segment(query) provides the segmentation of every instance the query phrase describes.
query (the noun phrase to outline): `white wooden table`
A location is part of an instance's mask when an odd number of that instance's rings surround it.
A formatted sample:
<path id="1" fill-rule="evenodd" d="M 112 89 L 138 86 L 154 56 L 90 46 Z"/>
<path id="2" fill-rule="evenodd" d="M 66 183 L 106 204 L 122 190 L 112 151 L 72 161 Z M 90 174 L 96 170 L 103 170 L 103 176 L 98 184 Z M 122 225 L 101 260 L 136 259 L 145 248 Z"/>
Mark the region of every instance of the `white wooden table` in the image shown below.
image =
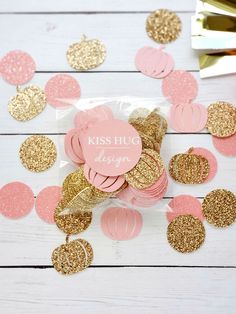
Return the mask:
<path id="1" fill-rule="evenodd" d="M 178 152 L 185 151 L 191 146 L 199 146 L 208 148 L 217 156 L 220 170 L 214 180 L 207 184 L 196 187 L 178 185 L 171 183 L 166 196 L 162 202 L 158 203 L 155 210 L 143 210 L 144 226 L 140 236 L 132 241 L 120 242 L 111 241 L 103 235 L 99 226 L 101 211 L 95 212 L 93 222 L 90 228 L 81 235 L 94 246 L 95 256 L 93 264 L 87 271 L 70 277 L 64 277 L 56 273 L 51 264 L 50 258 L 52 249 L 64 242 L 64 235 L 60 233 L 54 225 L 48 225 L 40 220 L 34 211 L 25 218 L 15 221 L 0 217 L 0 313 L 5 314 L 48 313 L 53 314 L 104 313 L 172 313 L 236 313 L 236 251 L 235 247 L 236 225 L 221 231 L 214 228 L 205 223 L 207 235 L 204 246 L 194 254 L 180 254 L 171 249 L 166 240 L 167 223 L 164 212 L 160 211 L 171 197 L 180 193 L 188 193 L 201 198 L 214 188 L 223 187 L 236 192 L 236 171 L 235 160 L 220 155 L 213 147 L 210 135 L 205 132 L 198 134 L 178 134 L 169 129 L 162 148 L 162 154 L 167 164 L 171 156 Z M 145 33 L 145 20 L 149 11 L 161 8 L 168 8 L 177 11 L 183 22 L 183 30 L 180 38 L 165 49 L 175 57 L 176 69 L 190 70 L 199 82 L 199 93 L 196 101 L 207 106 L 215 100 L 224 100 L 236 103 L 236 84 L 233 76 L 200 80 L 196 56 L 190 46 L 190 18 L 195 8 L 195 0 L 148 0 L 85 0 L 50 0 L 46 1 L 28 0 L 0 0 L 0 56 L 13 49 L 21 49 L 30 53 L 37 62 L 37 72 L 32 82 L 42 87 L 55 72 L 70 72 L 80 83 L 83 97 L 129 95 L 147 97 L 161 97 L 161 81 L 148 78 L 136 71 L 134 64 L 134 57 L 137 49 L 145 45 L 155 45 Z M 11 118 L 7 110 L 8 99 L 15 94 L 15 88 L 0 80 L 0 159 L 1 165 L 0 186 L 17 179 L 31 186 L 36 196 L 44 186 L 58 184 L 58 172 L 59 162 L 46 173 L 34 174 L 29 172 L 21 166 L 18 156 L 19 146 L 29 134 L 39 133 L 48 134 L 58 144 L 67 128 L 62 125 L 58 128 L 54 109 L 48 105 L 44 112 L 30 122 L 20 124 Z M 83 33 L 92 38 L 99 38 L 106 44 L 108 52 L 106 62 L 98 68 L 88 73 L 75 73 L 68 65 L 65 56 L 65 51 L 70 43 L 78 41 Z"/>

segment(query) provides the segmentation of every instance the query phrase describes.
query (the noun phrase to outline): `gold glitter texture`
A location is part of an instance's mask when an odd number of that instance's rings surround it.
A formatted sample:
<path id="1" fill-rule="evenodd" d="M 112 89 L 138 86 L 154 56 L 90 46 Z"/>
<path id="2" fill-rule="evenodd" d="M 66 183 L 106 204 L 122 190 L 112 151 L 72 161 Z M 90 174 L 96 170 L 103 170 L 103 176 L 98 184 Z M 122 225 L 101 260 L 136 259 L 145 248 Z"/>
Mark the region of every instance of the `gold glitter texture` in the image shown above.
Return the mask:
<path id="1" fill-rule="evenodd" d="M 173 12 L 166 9 L 161 9 L 151 13 L 148 17 L 146 23 L 146 31 L 149 37 L 153 39 L 155 41 L 159 43 L 165 44 L 173 41 L 177 39 L 180 33 L 182 28 L 181 21 L 177 14 Z"/>
<path id="2" fill-rule="evenodd" d="M 61 215 L 62 210 L 63 211 L 67 204 L 63 199 L 62 201 L 60 201 L 55 210 L 54 215 L 54 219 L 56 224 L 59 229 L 65 233 L 70 235 L 75 234 L 77 234 L 87 229 L 90 224 L 91 224 L 92 218 L 92 212 L 79 212 L 75 214 L 71 214 Z"/>
<path id="3" fill-rule="evenodd" d="M 138 189 L 143 189 L 150 186 L 155 182 L 159 179 L 158 178 L 163 174 L 164 168 L 163 162 L 160 156 L 155 150 L 149 149 L 144 149 L 138 162 L 135 167 L 125 174 L 125 178 L 128 183 L 132 186 Z"/>
<path id="4" fill-rule="evenodd" d="M 198 249 L 203 243 L 205 239 L 205 229 L 201 221 L 197 218 L 190 215 L 180 215 L 171 222 L 168 227 L 167 232 L 167 238 L 169 243 L 173 248 L 179 252 L 184 253 L 189 253 L 194 251 Z"/>
<path id="5" fill-rule="evenodd" d="M 88 267 L 91 263 L 93 259 L 93 251 L 91 245 L 86 241 L 82 239 L 78 239 L 65 244 L 60 246 L 54 250 L 51 257 L 54 268 L 60 273 L 64 275 L 74 274 L 75 273 L 83 270 Z"/>
<path id="6" fill-rule="evenodd" d="M 160 146 L 162 142 L 164 136 L 167 130 L 167 123 L 166 119 L 159 114 L 157 109 L 153 110 L 152 112 L 148 111 L 144 108 L 138 108 L 132 112 L 129 118 L 129 123 L 138 131 L 140 136 L 142 140 L 143 148 L 151 148 L 156 150 L 160 150 Z"/>
<path id="7" fill-rule="evenodd" d="M 52 140 L 45 136 L 41 135 L 35 135 L 28 137 L 22 144 L 19 153 L 20 159 L 24 167 L 33 172 L 41 172 L 46 170 L 50 168 L 54 163 L 56 159 L 57 155 L 56 147 Z"/>
<path id="8" fill-rule="evenodd" d="M 202 156 L 200 155 L 196 155 L 191 153 L 191 150 L 189 150 L 189 153 L 183 154 L 178 154 L 173 156 L 170 161 L 169 166 L 169 171 L 170 175 L 175 181 L 186 184 L 199 184 L 204 182 L 207 178 L 209 174 L 209 169 L 210 171 L 208 160 Z"/>
<path id="9" fill-rule="evenodd" d="M 77 70 L 82 71 L 92 69 L 98 66 L 104 62 L 106 55 L 106 49 L 103 43 L 96 39 L 93 39 L 87 40 L 85 36 L 84 36 L 80 42 L 70 45 L 67 51 L 67 60 L 71 67 Z"/>
<path id="10" fill-rule="evenodd" d="M 12 117 L 19 121 L 27 121 L 32 119 L 37 116 L 37 115 L 43 111 L 46 105 L 46 98 L 45 94 L 39 87 L 35 86 L 31 86 L 27 87 L 22 90 L 18 88 L 17 91 L 17 95 L 10 99 L 10 100 L 8 104 L 8 110 Z"/>
<path id="11" fill-rule="evenodd" d="M 213 225 L 220 228 L 230 226 L 236 219 L 236 196 L 231 192 L 227 190 L 223 189 L 218 189 L 209 193 L 204 199 L 202 204 L 203 214 L 208 222 Z"/>
<path id="12" fill-rule="evenodd" d="M 208 114 L 207 127 L 210 133 L 215 136 L 220 137 L 227 137 L 233 135 L 236 131 L 236 109 L 232 104 L 225 102 L 220 101 L 210 105 L 208 108 Z"/>

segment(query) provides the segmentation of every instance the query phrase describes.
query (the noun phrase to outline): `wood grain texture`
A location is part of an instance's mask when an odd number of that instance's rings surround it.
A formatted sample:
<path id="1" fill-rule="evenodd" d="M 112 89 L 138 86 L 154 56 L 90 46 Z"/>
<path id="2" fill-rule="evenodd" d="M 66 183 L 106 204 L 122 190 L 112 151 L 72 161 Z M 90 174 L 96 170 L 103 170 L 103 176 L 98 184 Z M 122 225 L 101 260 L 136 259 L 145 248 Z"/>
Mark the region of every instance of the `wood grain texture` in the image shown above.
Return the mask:
<path id="1" fill-rule="evenodd" d="M 88 314 L 100 313 L 107 314 L 113 313 L 136 314 L 154 314 L 158 313 L 167 314 L 177 313 L 210 314 L 234 314 L 236 310 L 235 291 L 236 270 L 224 269 L 190 269 L 152 268 L 144 268 L 140 269 L 132 268 L 90 269 L 78 275 L 67 278 L 60 276 L 53 270 L 41 270 L 25 269 L 23 273 L 21 269 L 1 270 L 0 275 L 1 285 L 5 288 L 1 291 L 0 304 L 3 314 L 48 313 L 62 314 L 66 313 L 75 314 L 79 313 Z"/>
<path id="2" fill-rule="evenodd" d="M 138 49 L 146 45 L 157 46 L 159 45 L 148 37 L 145 30 L 146 13 L 136 14 L 129 13 L 127 14 L 78 14 L 36 15 L 2 15 L 0 21 L 0 29 L 8 30 L 0 33 L 1 51 L 1 55 L 13 49 L 21 49 L 26 51 L 32 55 L 35 59 L 38 71 L 67 71 L 72 70 L 68 64 L 65 55 L 69 45 L 80 40 L 83 34 L 90 38 L 97 38 L 103 41 L 107 49 L 107 57 L 105 62 L 100 67 L 95 69 L 95 71 L 136 71 L 133 60 Z M 183 29 L 180 38 L 176 41 L 168 45 L 166 50 L 173 53 L 176 64 L 176 68 L 183 69 L 194 70 L 198 70 L 198 63 L 196 58 L 196 54 L 190 47 L 190 20 L 192 13 L 180 13 L 179 15 L 182 21 Z"/>
<path id="3" fill-rule="evenodd" d="M 81 87 L 82 95 L 81 99 L 101 97 L 115 97 L 130 96 L 147 98 L 151 98 L 160 105 L 161 111 L 164 115 L 168 116 L 170 105 L 163 96 L 161 90 L 162 80 L 158 80 L 150 78 L 140 73 L 74 73 L 70 74 L 77 79 Z M 15 93 L 15 87 L 8 84 L 0 79 L 0 89 L 5 92 L 0 93 L 0 115 L 1 119 L 0 128 L 0 134 L 30 133 L 34 132 L 41 133 L 65 133 L 72 127 L 74 111 L 57 110 L 49 105 L 48 105 L 44 111 L 34 119 L 24 123 L 18 122 L 10 116 L 7 107 L 8 101 Z M 207 107 L 210 103 L 220 100 L 228 101 L 235 104 L 236 98 L 236 93 L 234 76 L 232 75 L 225 77 L 214 78 L 201 80 L 198 73 L 192 73 L 196 79 L 199 85 L 198 95 L 194 102 L 203 104 Z M 31 82 L 43 88 L 48 80 L 56 74 L 52 73 L 37 73 Z M 174 132 L 170 128 L 168 132 Z M 77 106 L 80 107 L 80 101 Z"/>
<path id="4" fill-rule="evenodd" d="M 67 313 L 130 314 L 174 314 L 178 313 L 209 314 L 236 313 L 235 290 L 236 253 L 235 246 L 235 225 L 223 230 L 216 229 L 205 222 L 206 240 L 202 248 L 193 254 L 179 254 L 169 246 L 166 237 L 167 220 L 165 216 L 166 205 L 171 197 L 183 193 L 188 193 L 202 198 L 206 193 L 215 188 L 224 187 L 236 192 L 236 176 L 235 159 L 223 157 L 214 148 L 209 134 L 173 134 L 173 130 L 169 129 L 162 147 L 162 154 L 166 165 L 173 154 L 186 151 L 190 146 L 199 146 L 208 148 L 216 155 L 219 165 L 219 172 L 212 182 L 197 186 L 184 186 L 170 181 L 167 197 L 151 209 L 139 209 L 143 215 L 144 225 L 140 236 L 131 241 L 112 241 L 104 236 L 100 227 L 100 217 L 104 209 L 100 208 L 96 209 L 92 225 L 80 236 L 93 244 L 95 255 L 93 266 L 83 273 L 66 278 L 59 275 L 52 269 L 38 269 L 33 267 L 38 265 L 45 266 L 51 265 L 50 257 L 52 249 L 64 242 L 65 235 L 59 231 L 55 225 L 49 225 L 41 221 L 34 210 L 25 218 L 14 221 L 0 215 L 0 283 L 0 311 L 4 314 L 37 314 L 42 313 L 63 314 Z M 66 0 L 62 1 L 54 0 L 43 1 L 33 0 L 2 0 L 0 8 L 0 37 L 1 43 L 0 56 L 13 49 L 21 49 L 31 53 L 37 64 L 37 73 L 31 82 L 42 87 L 53 74 L 44 72 L 69 72 L 80 82 L 83 98 L 96 97 L 133 96 L 152 98 L 162 103 L 162 113 L 167 114 L 169 106 L 163 99 L 161 92 L 161 81 L 149 78 L 137 72 L 134 65 L 134 57 L 139 48 L 146 45 L 159 46 L 145 35 L 145 22 L 148 12 L 163 7 L 177 11 L 183 23 L 183 31 L 179 39 L 166 47 L 166 51 L 172 54 L 176 63 L 176 68 L 194 72 L 199 85 L 199 92 L 196 101 L 206 106 L 218 99 L 236 103 L 235 76 L 231 76 L 199 80 L 197 53 L 192 51 L 190 43 L 190 19 L 195 9 L 196 0 L 145 0 Z M 63 146 L 63 135 L 71 126 L 72 112 L 69 113 L 67 119 L 63 119 L 64 111 L 58 112 L 48 105 L 43 113 L 31 121 L 24 123 L 16 122 L 7 111 L 8 99 L 14 95 L 16 89 L 0 79 L 0 162 L 1 166 L 0 186 L 15 179 L 30 184 L 36 196 L 45 185 L 61 184 L 64 177 L 72 168 L 64 161 L 68 161 L 60 149 L 57 162 L 49 171 L 39 174 L 29 173 L 19 162 L 18 153 L 19 147 L 28 134 L 40 133 L 49 134 L 59 148 Z M 108 52 L 106 62 L 100 67 L 89 73 L 76 73 L 68 66 L 65 55 L 68 45 L 79 40 L 83 33 L 92 38 L 99 38 L 105 43 Z M 105 205 L 123 205 L 114 199 Z"/>
<path id="5" fill-rule="evenodd" d="M 93 265 L 112 265 L 116 266 L 123 265 L 153 265 L 157 266 L 162 265 L 176 266 L 180 265 L 195 266 L 236 266 L 235 237 L 235 225 L 223 230 L 220 230 L 211 226 L 205 222 L 206 234 L 206 239 L 204 245 L 197 251 L 191 254 L 182 254 L 177 252 L 170 247 L 166 238 L 166 232 L 168 224 L 165 214 L 166 210 L 165 206 L 170 200 L 163 200 L 151 209 L 139 209 L 143 217 L 143 227 L 140 235 L 135 239 L 128 241 L 112 241 L 103 234 L 100 224 L 100 216 L 105 209 L 98 208 L 94 211 L 92 223 L 88 229 L 75 238 L 80 237 L 87 240 L 92 244 L 94 251 L 94 258 Z M 34 211 L 24 218 L 16 221 L 11 221 L 4 217 L 0 217 L 0 222 L 1 226 L 0 233 L 1 244 L 0 244 L 2 255 L 1 254 L 0 266 L 9 265 L 51 265 L 51 254 L 54 249 L 65 242 L 65 234 L 58 230 L 55 225 L 49 225 L 41 221 Z M 121 203 L 116 201 L 110 201 L 106 203 L 106 207 L 121 205 Z"/>
<path id="6" fill-rule="evenodd" d="M 46 1 L 28 0 L 15 1 L 1 0 L 0 12 L 50 12 L 54 13 L 59 12 L 107 12 L 111 11 L 114 12 L 127 12 L 150 11 L 155 10 L 159 8 L 167 8 L 176 11 L 191 11 L 195 10 L 195 0 L 181 0 L 177 1 L 169 0 L 150 0 L 146 1 L 140 0 L 95 0 L 86 0 L 88 1 L 80 0 L 69 0 L 65 1 L 49 0 Z"/>

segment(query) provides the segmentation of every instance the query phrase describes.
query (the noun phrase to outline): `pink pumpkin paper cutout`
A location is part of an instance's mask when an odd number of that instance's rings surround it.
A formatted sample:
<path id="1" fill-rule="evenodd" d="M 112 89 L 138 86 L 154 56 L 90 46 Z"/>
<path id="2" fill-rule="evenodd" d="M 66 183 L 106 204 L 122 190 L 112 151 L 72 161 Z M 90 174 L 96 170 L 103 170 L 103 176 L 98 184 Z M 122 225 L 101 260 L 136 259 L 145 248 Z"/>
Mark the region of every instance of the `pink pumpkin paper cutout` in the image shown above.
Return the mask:
<path id="1" fill-rule="evenodd" d="M 195 217 L 196 217 L 202 221 L 204 220 L 204 217 L 202 213 L 202 206 L 200 201 L 196 198 L 190 195 L 180 195 L 175 197 L 169 202 L 168 206 L 171 210 L 166 213 L 167 220 L 170 222 L 174 220 L 177 217 L 181 215 L 185 215 L 189 214 L 194 216 Z"/>
<path id="2" fill-rule="evenodd" d="M 194 104 L 190 103 L 188 104 L 184 104 L 172 105 L 170 109 L 170 124 L 172 128 L 178 132 L 183 132 L 181 133 L 190 132 L 198 132 L 202 130 L 206 126 L 207 120 L 207 109 L 203 106 L 199 104 Z"/>
<path id="3" fill-rule="evenodd" d="M 213 143 L 216 149 L 221 153 L 226 156 L 236 157 L 236 132 L 235 134 L 229 137 L 221 138 L 213 136 L 212 137 Z"/>
<path id="4" fill-rule="evenodd" d="M 103 105 L 99 105 L 91 109 L 80 111 L 75 115 L 74 123 L 76 128 L 81 131 L 85 132 L 91 127 L 95 125 L 96 123 L 112 119 L 114 119 L 112 110 L 107 106 Z"/>
<path id="5" fill-rule="evenodd" d="M 214 177 L 216 175 L 218 166 L 217 165 L 217 161 L 214 155 L 208 150 L 204 148 L 198 147 L 193 147 L 191 153 L 193 154 L 200 155 L 206 158 L 208 161 L 210 167 L 209 172 L 209 174 L 206 180 L 204 181 L 205 183 L 211 181 Z"/>
<path id="6" fill-rule="evenodd" d="M 8 52 L 1 60 L 0 65 L 0 72 L 4 80 L 9 83 L 13 85 L 21 85 L 26 83 L 31 80 L 34 74 L 36 69 L 36 65 L 33 59 L 28 53 L 18 50 Z"/>
<path id="7" fill-rule="evenodd" d="M 143 223 L 142 216 L 137 210 L 133 209 L 125 208 L 113 207 L 108 209 L 102 214 L 101 221 L 101 226 L 102 230 L 105 235 L 113 240 L 120 240 L 118 241 L 126 240 L 130 240 L 138 236 L 142 228 Z"/>
<path id="8" fill-rule="evenodd" d="M 163 51 L 164 47 L 162 46 L 157 49 L 158 48 L 148 47 L 144 47 L 138 50 L 138 51 L 135 58 L 135 62 L 136 68 L 144 74 L 151 77 L 156 78 L 161 78 L 165 77 L 173 70 L 174 66 L 174 61 L 171 55 L 170 55 Z"/>
<path id="9" fill-rule="evenodd" d="M 44 90 L 47 98 L 47 102 L 51 105 L 56 108 L 64 108 L 74 104 L 80 97 L 81 92 L 80 87 L 76 79 L 71 76 L 67 74 L 58 74 L 49 79 L 49 80 L 46 85 Z"/>
<path id="10" fill-rule="evenodd" d="M 1 213 L 5 216 L 11 219 L 17 219 L 25 216 L 30 213 L 30 212 L 33 208 L 34 204 L 34 195 L 30 187 L 25 184 L 21 182 L 12 182 L 3 186 L 0 190 L 0 213 Z"/>
<path id="11" fill-rule="evenodd" d="M 168 76 L 163 79 L 162 86 L 162 90 L 163 94 L 170 103 L 175 105 L 180 104 L 187 104 L 197 97 L 198 87 L 197 82 L 191 73 L 184 71 L 178 70 L 174 70 L 176 71 L 171 72 Z"/>
<path id="12" fill-rule="evenodd" d="M 84 174 L 87 180 L 94 186 L 100 190 L 106 192 L 112 192 L 116 191 L 124 184 L 125 180 L 124 176 L 105 176 L 98 173 L 91 168 L 86 164 L 84 166 Z"/>
<path id="13" fill-rule="evenodd" d="M 83 152 L 80 143 L 79 136 L 80 138 L 79 131 L 76 129 L 72 129 L 65 135 L 64 142 L 64 147 L 66 155 L 75 163 L 78 164 L 83 164 L 84 162 Z"/>
<path id="14" fill-rule="evenodd" d="M 51 224 L 55 223 L 54 218 L 54 212 L 56 207 L 60 200 L 62 200 L 62 188 L 58 186 L 49 186 L 41 190 L 36 199 L 35 208 L 38 215 L 42 220 L 50 224 Z"/>

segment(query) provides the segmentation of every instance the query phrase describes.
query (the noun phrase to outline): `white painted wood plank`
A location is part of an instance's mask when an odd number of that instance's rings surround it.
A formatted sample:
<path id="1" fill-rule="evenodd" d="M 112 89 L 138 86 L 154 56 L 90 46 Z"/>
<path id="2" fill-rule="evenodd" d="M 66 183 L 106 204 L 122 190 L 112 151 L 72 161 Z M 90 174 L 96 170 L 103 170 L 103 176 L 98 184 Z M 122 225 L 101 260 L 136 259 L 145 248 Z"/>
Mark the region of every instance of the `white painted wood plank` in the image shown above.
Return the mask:
<path id="1" fill-rule="evenodd" d="M 162 106 L 161 111 L 168 116 L 170 105 L 162 95 L 161 88 L 162 81 L 147 77 L 140 73 L 77 73 L 71 75 L 78 80 L 81 87 L 82 95 L 82 99 L 93 97 L 107 97 L 132 96 L 137 97 L 152 98 L 156 101 L 159 101 Z M 5 133 L 30 133 L 34 132 L 45 133 L 51 133 L 66 132 L 72 125 L 73 118 L 70 114 L 69 118 L 59 122 L 56 121 L 56 116 L 63 115 L 63 109 L 57 114 L 55 109 L 49 105 L 46 108 L 39 116 L 32 120 L 24 123 L 18 122 L 10 116 L 7 109 L 7 105 L 10 98 L 14 96 L 15 92 L 15 87 L 8 84 L 0 79 L 0 90 L 5 92 L 0 92 L 0 134 Z M 198 96 L 195 101 L 206 106 L 215 101 L 220 100 L 228 101 L 236 104 L 236 92 L 234 79 L 233 75 L 225 77 L 213 78 L 201 80 L 198 73 L 192 73 L 198 82 L 199 86 Z M 36 74 L 31 83 L 44 88 L 47 81 L 56 74 L 40 73 L 42 74 Z"/>
<path id="2" fill-rule="evenodd" d="M 129 241 L 115 241 L 111 240 L 104 235 L 100 226 L 100 219 L 103 209 L 95 209 L 92 223 L 88 229 L 81 234 L 74 238 L 80 237 L 90 242 L 94 250 L 94 260 L 92 265 L 168 265 L 175 266 L 179 265 L 196 266 L 236 266 L 235 235 L 236 225 L 220 230 L 211 226 L 205 222 L 206 234 L 206 240 L 202 247 L 196 252 L 189 254 L 181 254 L 171 248 L 166 239 L 166 232 L 168 224 L 165 215 L 165 206 L 169 200 L 163 200 L 156 205 L 156 209 L 146 209 L 140 210 L 143 216 L 143 229 L 138 237 Z M 16 221 L 13 221 L 1 216 L 0 221 L 1 226 L 0 233 L 0 245 L 1 255 L 0 266 L 11 265 L 51 265 L 51 254 L 54 249 L 65 242 L 65 234 L 58 230 L 55 225 L 49 225 L 39 219 L 34 211 L 26 217 Z M 114 206 L 120 203 L 113 201 L 108 206 Z"/>
<path id="3" fill-rule="evenodd" d="M 191 147 L 205 147 L 212 151 L 218 160 L 218 172 L 215 178 L 211 181 L 205 184 L 195 185 L 185 185 L 173 183 L 171 179 L 166 196 L 170 197 L 183 193 L 189 193 L 198 197 L 201 197 L 213 189 L 219 187 L 223 187 L 236 192 L 236 179 L 235 158 L 226 157 L 217 152 L 214 147 L 210 135 L 195 135 L 171 134 L 165 136 L 161 152 L 163 159 L 167 167 L 169 161 L 174 154 L 185 152 Z M 8 136 L 0 136 L 0 147 L 5 148 L 1 150 L 0 159 L 1 169 L 0 186 L 12 181 L 15 180 L 23 181 L 31 186 L 36 194 L 47 185 L 61 184 L 66 175 L 73 169 L 64 153 L 64 149 L 63 142 L 64 136 L 50 136 L 58 147 L 58 156 L 57 161 L 52 168 L 47 171 L 39 173 L 33 173 L 24 168 L 21 164 L 18 154 L 20 146 L 27 136 L 23 135 L 10 135 Z M 66 160 L 69 163 L 64 166 Z M 12 172 L 8 170 L 12 168 Z"/>
<path id="4" fill-rule="evenodd" d="M 0 29 L 5 30 L 0 33 L 1 48 L 0 53 L 3 55 L 10 50 L 17 49 L 21 49 L 30 53 L 36 61 L 37 66 L 37 70 L 42 71 L 54 70 L 58 71 L 67 70 L 72 70 L 67 63 L 65 54 L 69 45 L 80 40 L 81 36 L 84 34 L 91 38 L 98 38 L 103 41 L 107 48 L 107 58 L 103 65 L 102 65 L 94 71 L 131 71 L 135 70 L 134 59 L 137 50 L 143 46 L 148 45 L 157 46 L 157 44 L 148 37 L 145 30 L 145 22 L 148 14 L 95 14 L 97 15 L 85 14 L 73 15 L 67 14 L 59 15 L 2 15 L 0 21 Z M 180 38 L 167 46 L 167 51 L 173 54 L 176 64 L 176 68 L 191 69 L 198 69 L 197 60 L 190 44 L 190 23 L 191 13 L 180 13 L 179 15 L 183 24 L 183 29 Z"/>
<path id="5" fill-rule="evenodd" d="M 128 0 L 130 1 L 122 0 L 89 0 L 85 1 L 81 0 L 71 0 L 63 1 L 49 0 L 45 1 L 29 0 L 14 1 L 2 0 L 1 3 L 0 12 L 68 12 L 100 12 L 113 11 L 117 12 L 124 11 L 150 11 L 155 10 L 159 8 L 167 8 L 172 10 L 183 11 L 191 11 L 195 10 L 195 0 L 179 0 L 178 2 L 171 0 L 151 0 L 147 1 L 139 0 Z"/>
<path id="6" fill-rule="evenodd" d="M 10 270 L 0 269 L 1 286 L 5 288 L 1 290 L 0 305 L 4 314 L 25 314 L 52 313 L 62 314 L 66 313 L 75 314 L 79 313 L 90 314 L 108 314 L 112 313 L 117 314 L 154 314 L 158 313 L 167 314 L 185 313 L 202 314 L 219 314 L 223 313 L 234 314 L 236 310 L 235 287 L 236 271 L 231 269 L 174 269 L 130 268 L 108 269 L 89 269 L 82 273 L 64 279 L 53 270 L 42 270 L 16 269 Z"/>

